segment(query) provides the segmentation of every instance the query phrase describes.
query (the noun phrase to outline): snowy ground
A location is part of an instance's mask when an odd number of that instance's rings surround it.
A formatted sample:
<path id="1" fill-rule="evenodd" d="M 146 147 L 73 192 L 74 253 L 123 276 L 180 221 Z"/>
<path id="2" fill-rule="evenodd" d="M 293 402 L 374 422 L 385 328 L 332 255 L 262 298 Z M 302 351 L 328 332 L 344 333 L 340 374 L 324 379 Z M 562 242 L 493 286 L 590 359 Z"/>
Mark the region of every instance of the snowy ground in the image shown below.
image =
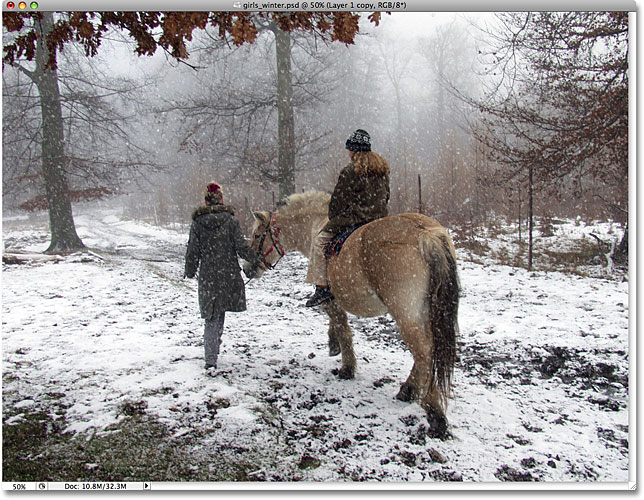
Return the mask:
<path id="1" fill-rule="evenodd" d="M 253 456 L 258 464 L 255 479 L 272 481 L 483 482 L 512 481 L 626 483 L 629 477 L 629 429 L 629 338 L 629 281 L 623 276 L 605 276 L 600 266 L 595 277 L 520 269 L 467 259 L 466 251 L 459 250 L 461 286 L 459 358 L 448 414 L 453 439 L 443 441 L 427 438 L 423 412 L 418 405 L 393 399 L 411 367 L 411 359 L 391 318 L 351 319 L 359 365 L 355 380 L 340 380 L 332 374 L 340 359 L 327 356 L 325 315 L 303 306 L 311 287 L 303 283 L 307 260 L 293 253 L 281 261 L 277 269 L 247 285 L 248 312 L 227 315 L 218 375 L 211 379 L 203 371 L 202 322 L 198 314 L 195 280 L 181 280 L 187 230 L 165 229 L 122 219 L 117 211 L 96 212 L 88 208 L 76 210 L 77 232 L 96 255 L 77 254 L 58 261 L 2 266 L 3 401 L 6 425 L 16 424 L 36 410 L 49 413 L 73 433 L 103 432 L 135 409 L 164 422 L 177 440 L 198 436 L 193 445 L 195 461 L 216 449 L 221 456 Z M 42 252 L 49 243 L 45 217 L 3 219 L 4 251 Z M 571 238 L 585 231 L 608 236 L 615 228 L 569 225 L 555 228 L 557 234 Z"/>

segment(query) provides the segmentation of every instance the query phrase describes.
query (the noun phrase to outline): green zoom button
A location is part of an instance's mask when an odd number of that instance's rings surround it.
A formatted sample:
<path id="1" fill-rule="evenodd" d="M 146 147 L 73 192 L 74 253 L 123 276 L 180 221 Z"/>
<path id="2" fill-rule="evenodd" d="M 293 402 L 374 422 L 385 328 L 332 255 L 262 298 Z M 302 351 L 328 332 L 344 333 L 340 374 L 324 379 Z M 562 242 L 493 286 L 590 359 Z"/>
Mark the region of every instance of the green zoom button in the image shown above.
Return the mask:
<path id="1" fill-rule="evenodd" d="M 31 2 L 30 7 L 30 8 L 35 10 L 36 9 L 38 8 L 38 3 L 34 1 L 35 2 Z"/>

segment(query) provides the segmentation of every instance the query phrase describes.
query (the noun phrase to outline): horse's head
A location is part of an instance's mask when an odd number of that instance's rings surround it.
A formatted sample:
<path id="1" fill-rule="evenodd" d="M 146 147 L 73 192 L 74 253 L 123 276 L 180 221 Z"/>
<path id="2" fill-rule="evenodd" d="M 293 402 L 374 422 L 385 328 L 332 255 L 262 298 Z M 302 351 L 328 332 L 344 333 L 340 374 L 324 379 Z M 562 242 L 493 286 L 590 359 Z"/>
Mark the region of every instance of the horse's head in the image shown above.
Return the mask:
<path id="1" fill-rule="evenodd" d="M 267 269 L 272 269 L 277 262 L 285 253 L 285 251 L 279 239 L 280 229 L 275 226 L 273 214 L 265 211 L 253 212 L 255 220 L 252 228 L 251 241 L 251 247 L 260 254 L 261 261 Z M 258 279 L 263 274 L 264 269 L 260 268 L 257 274 Z M 247 270 L 248 264 L 244 262 L 244 270 Z"/>

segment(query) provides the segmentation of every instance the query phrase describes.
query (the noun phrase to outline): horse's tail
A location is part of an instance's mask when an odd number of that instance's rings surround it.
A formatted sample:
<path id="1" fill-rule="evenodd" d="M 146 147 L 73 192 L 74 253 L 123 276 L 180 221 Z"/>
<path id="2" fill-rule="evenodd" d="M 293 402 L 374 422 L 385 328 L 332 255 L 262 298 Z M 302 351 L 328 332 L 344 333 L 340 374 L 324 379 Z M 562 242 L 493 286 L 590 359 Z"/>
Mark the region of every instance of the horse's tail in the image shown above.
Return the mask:
<path id="1" fill-rule="evenodd" d="M 431 375 L 430 379 L 431 389 L 437 388 L 445 408 L 451 387 L 451 380 L 456 357 L 456 339 L 458 332 L 458 307 L 460 291 L 454 247 L 448 233 L 444 228 L 421 231 L 419 238 L 419 248 L 429 267 L 428 302 L 428 335 L 434 335 L 431 340 L 432 348 Z"/>

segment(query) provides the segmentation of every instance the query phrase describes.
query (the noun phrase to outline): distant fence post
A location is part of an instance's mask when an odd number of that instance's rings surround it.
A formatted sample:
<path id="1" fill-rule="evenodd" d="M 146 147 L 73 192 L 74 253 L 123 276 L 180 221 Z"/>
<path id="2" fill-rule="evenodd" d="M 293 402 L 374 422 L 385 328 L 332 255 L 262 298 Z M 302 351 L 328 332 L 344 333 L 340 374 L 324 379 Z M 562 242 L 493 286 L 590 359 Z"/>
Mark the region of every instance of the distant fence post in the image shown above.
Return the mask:
<path id="1" fill-rule="evenodd" d="M 250 214 L 251 216 L 251 211 L 249 201 L 247 196 L 244 196 L 244 203 L 245 207 L 244 212 L 244 230 L 247 234 L 249 231 L 250 225 L 249 220 Z"/>

